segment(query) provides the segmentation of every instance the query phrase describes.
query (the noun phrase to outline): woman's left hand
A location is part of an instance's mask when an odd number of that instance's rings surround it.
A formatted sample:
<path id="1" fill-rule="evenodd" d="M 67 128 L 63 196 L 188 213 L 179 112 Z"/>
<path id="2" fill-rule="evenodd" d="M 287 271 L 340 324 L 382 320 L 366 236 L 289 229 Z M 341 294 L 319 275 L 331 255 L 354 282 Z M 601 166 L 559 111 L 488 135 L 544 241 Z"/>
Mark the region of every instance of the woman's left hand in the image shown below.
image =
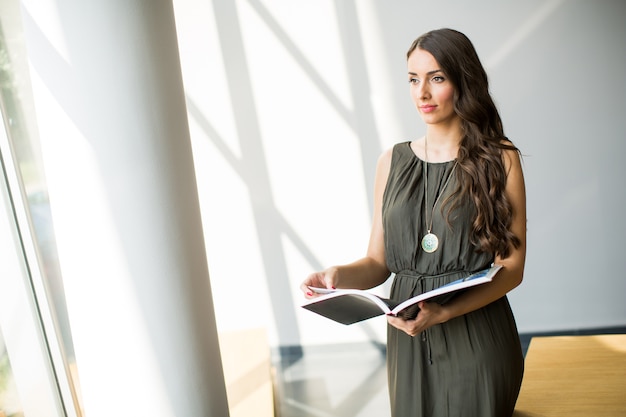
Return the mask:
<path id="1" fill-rule="evenodd" d="M 391 325 L 413 337 L 434 325 L 442 323 L 446 321 L 444 308 L 439 304 L 432 302 L 425 302 L 423 301 L 418 304 L 420 310 L 414 320 L 405 320 L 399 317 L 391 316 L 387 316 L 387 322 Z"/>

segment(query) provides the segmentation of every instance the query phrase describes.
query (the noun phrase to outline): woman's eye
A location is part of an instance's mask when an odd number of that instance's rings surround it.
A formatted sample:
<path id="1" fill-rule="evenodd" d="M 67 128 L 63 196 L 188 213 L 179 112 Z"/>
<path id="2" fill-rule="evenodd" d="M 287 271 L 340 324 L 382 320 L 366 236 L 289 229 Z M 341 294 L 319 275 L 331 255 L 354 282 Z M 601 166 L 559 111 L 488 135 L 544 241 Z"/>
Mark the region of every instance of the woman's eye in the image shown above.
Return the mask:
<path id="1" fill-rule="evenodd" d="M 436 76 L 431 79 L 435 82 L 442 82 L 444 81 L 444 77 L 440 76 Z"/>
<path id="2" fill-rule="evenodd" d="M 410 78 L 408 82 L 410 83 L 408 84 L 416 84 L 420 81 L 416 78 Z"/>

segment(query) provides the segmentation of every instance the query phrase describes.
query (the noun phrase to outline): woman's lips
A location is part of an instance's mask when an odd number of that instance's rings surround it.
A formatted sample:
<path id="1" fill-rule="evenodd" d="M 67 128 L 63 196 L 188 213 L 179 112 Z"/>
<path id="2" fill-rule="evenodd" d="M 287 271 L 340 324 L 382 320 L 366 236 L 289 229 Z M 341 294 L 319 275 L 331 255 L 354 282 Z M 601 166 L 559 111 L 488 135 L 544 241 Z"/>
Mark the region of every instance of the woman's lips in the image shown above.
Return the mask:
<path id="1" fill-rule="evenodd" d="M 419 106 L 420 110 L 425 113 L 429 113 L 435 110 L 437 106 L 435 105 L 423 105 Z"/>

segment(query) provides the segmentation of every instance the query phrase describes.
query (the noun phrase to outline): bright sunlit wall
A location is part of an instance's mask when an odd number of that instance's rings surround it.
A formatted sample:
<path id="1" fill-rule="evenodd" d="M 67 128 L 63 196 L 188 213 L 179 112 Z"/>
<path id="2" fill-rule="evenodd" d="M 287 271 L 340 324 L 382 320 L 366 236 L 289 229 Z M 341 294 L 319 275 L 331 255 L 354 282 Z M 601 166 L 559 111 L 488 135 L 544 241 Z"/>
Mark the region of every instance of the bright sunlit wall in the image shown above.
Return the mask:
<path id="1" fill-rule="evenodd" d="M 621 237 L 626 232 L 624 191 L 620 181 L 626 176 L 623 162 L 626 100 L 626 55 L 624 51 L 626 6 L 620 1 L 535 0 L 524 2 L 482 1 L 478 2 L 366 1 L 212 0 L 175 0 L 180 50 L 218 328 L 226 330 L 266 326 L 273 346 L 322 344 L 385 339 L 385 320 L 380 318 L 346 328 L 299 308 L 304 300 L 297 286 L 308 273 L 331 265 L 351 261 L 365 254 L 370 226 L 374 172 L 377 156 L 394 143 L 419 137 L 425 130 L 409 99 L 406 83 L 405 53 L 412 40 L 427 30 L 445 27 L 460 29 L 472 39 L 490 76 L 492 94 L 498 104 L 507 134 L 524 152 L 528 203 L 528 252 L 525 282 L 510 295 L 520 331 L 529 332 L 617 326 L 626 324 L 626 309 L 622 300 L 626 285 L 621 274 Z M 388 284 L 374 291 L 388 293 Z"/>

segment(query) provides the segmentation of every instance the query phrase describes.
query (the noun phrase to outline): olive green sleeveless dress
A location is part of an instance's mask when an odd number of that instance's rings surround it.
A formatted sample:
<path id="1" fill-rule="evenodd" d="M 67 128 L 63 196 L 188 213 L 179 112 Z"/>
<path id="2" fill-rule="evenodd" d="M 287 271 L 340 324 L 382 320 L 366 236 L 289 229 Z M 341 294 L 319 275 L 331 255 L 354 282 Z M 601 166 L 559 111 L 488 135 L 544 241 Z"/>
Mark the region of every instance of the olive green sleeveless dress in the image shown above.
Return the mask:
<path id="1" fill-rule="evenodd" d="M 520 340 L 512 312 L 506 296 L 478 310 L 432 327 L 414 338 L 388 325 L 387 365 L 392 417 L 504 417 L 512 415 L 523 375 L 523 357 Z M 446 222 L 446 214 L 440 210 L 444 199 L 456 190 L 458 183 L 453 172 L 454 162 L 428 163 L 428 206 L 425 213 L 424 190 L 424 162 L 413 153 L 409 141 L 394 146 L 389 177 L 384 194 L 382 208 L 387 266 L 395 275 L 390 298 L 403 300 L 448 283 L 472 272 L 488 267 L 494 260 L 493 253 L 478 253 L 470 242 L 471 223 L 476 211 L 469 200 L 449 214 L 450 227 Z M 421 239 L 426 233 L 426 215 L 430 217 L 432 205 L 452 172 L 451 177 L 433 213 L 432 232 L 439 237 L 439 247 L 434 253 L 426 253 L 421 247 Z"/>

